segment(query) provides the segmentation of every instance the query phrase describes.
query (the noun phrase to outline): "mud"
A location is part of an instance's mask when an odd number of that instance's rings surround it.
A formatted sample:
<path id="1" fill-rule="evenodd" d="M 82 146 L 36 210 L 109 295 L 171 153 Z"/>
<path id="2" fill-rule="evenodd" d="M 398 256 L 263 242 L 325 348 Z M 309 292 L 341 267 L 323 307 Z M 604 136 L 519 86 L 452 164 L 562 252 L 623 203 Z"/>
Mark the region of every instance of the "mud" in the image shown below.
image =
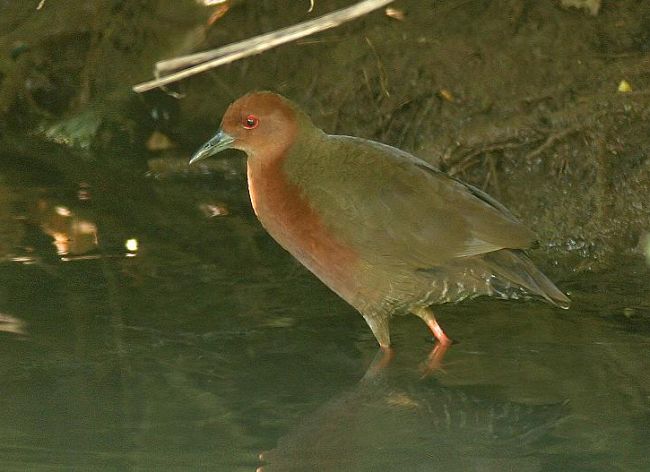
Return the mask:
<path id="1" fill-rule="evenodd" d="M 50 166 L 72 181 L 79 180 L 79 162 L 91 162 L 97 180 L 117 166 L 139 172 L 150 159 L 159 173 L 163 157 L 174 163 L 184 160 L 216 127 L 226 104 L 251 89 L 272 89 L 295 99 L 328 132 L 363 136 L 399 146 L 484 189 L 502 201 L 539 233 L 543 250 L 537 258 L 557 267 L 556 273 L 613 267 L 623 255 L 642 258 L 641 247 L 650 229 L 650 106 L 650 5 L 632 0 L 612 2 L 558 2 L 549 0 L 399 1 L 392 6 L 404 13 L 401 21 L 379 12 L 343 26 L 193 78 L 172 87 L 184 96 L 179 101 L 157 91 L 139 97 L 130 91 L 131 85 L 149 78 L 155 60 L 217 46 L 289 25 L 343 7 L 350 2 L 317 0 L 314 11 L 308 14 L 309 2 L 279 1 L 231 2 L 228 13 L 209 27 L 207 21 L 213 11 L 192 1 L 99 2 L 47 1 L 39 11 L 36 2 L 0 2 L 0 131 L 5 155 L 18 156 L 29 166 Z M 168 135 L 175 146 L 167 151 L 146 152 L 146 143 L 153 129 Z M 64 159 L 40 151 L 48 140 L 63 148 Z M 234 164 L 225 170 L 238 175 L 242 166 Z"/>

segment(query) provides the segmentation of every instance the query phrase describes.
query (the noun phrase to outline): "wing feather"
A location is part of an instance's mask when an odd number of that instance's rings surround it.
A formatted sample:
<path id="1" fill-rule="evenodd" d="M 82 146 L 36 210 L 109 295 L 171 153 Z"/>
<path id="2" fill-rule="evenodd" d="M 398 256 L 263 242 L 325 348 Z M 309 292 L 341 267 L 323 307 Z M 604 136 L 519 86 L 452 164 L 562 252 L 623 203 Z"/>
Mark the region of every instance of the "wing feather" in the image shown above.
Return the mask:
<path id="1" fill-rule="evenodd" d="M 535 240 L 535 235 L 518 221 L 505 207 L 483 192 L 443 173 L 418 158 L 395 148 L 375 142 L 353 137 L 325 135 L 327 155 L 312 155 L 310 159 L 301 159 L 301 168 L 291 170 L 308 197 L 319 210 L 325 223 L 342 241 L 355 247 L 371 263 L 409 264 L 413 269 L 438 266 L 453 259 L 492 252 L 504 248 L 521 249 L 529 247 Z"/>

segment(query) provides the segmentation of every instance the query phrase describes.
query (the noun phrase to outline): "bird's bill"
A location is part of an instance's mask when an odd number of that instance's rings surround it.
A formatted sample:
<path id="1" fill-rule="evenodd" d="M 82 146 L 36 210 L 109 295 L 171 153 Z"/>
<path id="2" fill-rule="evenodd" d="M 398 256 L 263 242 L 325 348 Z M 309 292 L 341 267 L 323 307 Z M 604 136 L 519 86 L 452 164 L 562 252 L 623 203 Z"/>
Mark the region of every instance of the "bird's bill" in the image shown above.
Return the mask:
<path id="1" fill-rule="evenodd" d="M 231 136 L 222 130 L 219 130 L 216 135 L 203 145 L 192 157 L 189 162 L 190 165 L 220 152 L 226 149 L 230 148 L 235 139 Z"/>

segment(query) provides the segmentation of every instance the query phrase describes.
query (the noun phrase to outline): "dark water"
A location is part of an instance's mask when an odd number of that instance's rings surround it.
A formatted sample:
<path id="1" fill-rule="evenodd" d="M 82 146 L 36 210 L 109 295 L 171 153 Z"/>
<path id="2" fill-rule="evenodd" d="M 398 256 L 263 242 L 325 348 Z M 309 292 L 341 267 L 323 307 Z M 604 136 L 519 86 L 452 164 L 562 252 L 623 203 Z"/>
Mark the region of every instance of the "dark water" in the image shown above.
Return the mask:
<path id="1" fill-rule="evenodd" d="M 0 470 L 201 470 L 266 471 L 313 470 L 578 471 L 649 470 L 650 424 L 650 309 L 647 292 L 650 277 L 644 265 L 623 260 L 619 270 L 598 274 L 578 274 L 558 282 L 574 299 L 574 308 L 565 312 L 540 303 L 481 300 L 439 309 L 440 320 L 456 343 L 446 355 L 443 371 L 424 376 L 421 367 L 433 345 L 425 326 L 414 317 L 393 320 L 395 358 L 385 367 L 378 366 L 376 343 L 361 318 L 270 241 L 250 212 L 243 180 L 218 175 L 155 180 L 138 171 L 116 172 L 99 183 L 58 183 L 47 173 L 36 177 L 5 170 L 2 183 L 3 262 L 0 266 L 0 392 Z"/>

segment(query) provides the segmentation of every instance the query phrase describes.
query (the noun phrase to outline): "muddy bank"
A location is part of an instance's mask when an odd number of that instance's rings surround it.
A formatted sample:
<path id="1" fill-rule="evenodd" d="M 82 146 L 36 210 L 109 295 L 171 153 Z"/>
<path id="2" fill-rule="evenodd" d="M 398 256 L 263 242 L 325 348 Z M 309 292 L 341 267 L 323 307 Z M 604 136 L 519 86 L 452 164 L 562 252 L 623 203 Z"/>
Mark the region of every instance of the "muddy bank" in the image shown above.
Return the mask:
<path id="1" fill-rule="evenodd" d="M 314 12 L 308 13 L 309 2 L 232 2 L 227 13 L 208 28 L 207 20 L 214 11 L 191 2 L 147 1 L 135 7 L 119 2 L 48 2 L 38 12 L 35 5 L 2 4 L 0 19 L 0 117 L 5 152 L 11 154 L 18 142 L 27 160 L 52 159 L 24 148 L 40 140 L 54 140 L 69 148 L 69 161 L 58 159 L 53 163 L 65 176 L 78 171 L 77 160 L 93 161 L 98 178 L 118 162 L 121 167 L 144 173 L 146 161 L 161 156 L 145 149 L 152 130 L 159 129 L 176 145 L 162 156 L 182 160 L 217 127 L 221 112 L 232 99 L 251 89 L 273 89 L 301 103 L 319 125 L 329 132 L 364 136 L 404 148 L 495 195 L 538 232 L 548 254 L 539 258 L 557 262 L 558 271 L 610 267 L 623 254 L 641 256 L 640 242 L 650 230 L 650 139 L 650 93 L 650 7 L 634 1 L 604 2 L 595 16 L 587 9 L 565 8 L 555 1 L 398 1 L 393 5 L 403 13 L 402 21 L 377 12 L 352 23 L 193 78 L 173 88 L 185 96 L 177 101 L 157 91 L 139 97 L 129 91 L 134 83 L 148 78 L 155 59 L 220 45 L 292 24 L 349 4 L 342 1 L 316 1 Z M 242 167 L 235 164 L 229 170 L 240 173 Z"/>

